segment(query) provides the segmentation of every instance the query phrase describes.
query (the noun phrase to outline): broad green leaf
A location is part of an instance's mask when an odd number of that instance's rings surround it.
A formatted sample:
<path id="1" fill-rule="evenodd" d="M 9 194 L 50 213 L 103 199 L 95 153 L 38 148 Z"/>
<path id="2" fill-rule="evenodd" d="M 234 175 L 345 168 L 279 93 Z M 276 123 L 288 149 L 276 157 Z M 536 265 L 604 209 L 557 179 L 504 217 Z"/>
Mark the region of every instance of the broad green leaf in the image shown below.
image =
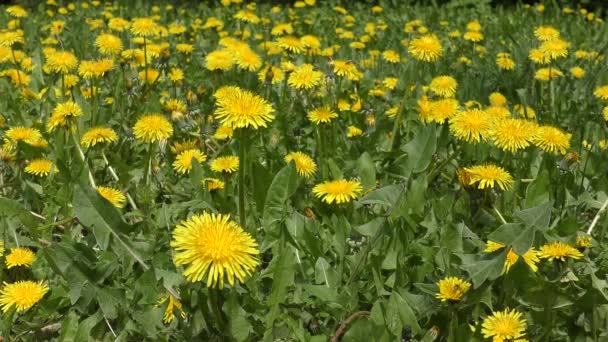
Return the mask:
<path id="1" fill-rule="evenodd" d="M 370 205 L 377 204 L 389 208 L 393 206 L 396 202 L 399 197 L 404 190 L 404 185 L 400 184 L 393 184 L 378 189 L 371 192 L 360 199 L 356 203 L 356 207 L 358 208 L 364 205 Z"/>
<path id="2" fill-rule="evenodd" d="M 2 197 L 0 197 L 0 217 L 14 217 L 18 218 L 21 223 L 30 230 L 36 228 L 38 223 L 33 215 L 20 203 L 15 200 L 10 199 Z"/>
<path id="3" fill-rule="evenodd" d="M 528 186 L 526 190 L 525 205 L 526 208 L 530 208 L 536 206 L 549 202 L 551 190 L 550 179 L 548 171 L 543 169 L 534 180 Z"/>
<path id="4" fill-rule="evenodd" d="M 70 312 L 67 316 L 63 318 L 61 325 L 61 330 L 60 328 L 61 333 L 57 341 L 64 342 L 76 342 L 76 334 L 78 330 L 78 325 L 79 317 L 75 312 Z"/>
<path id="5" fill-rule="evenodd" d="M 354 226 L 353 229 L 357 232 L 365 236 L 371 237 L 374 236 L 381 227 L 385 222 L 386 219 L 382 217 L 377 217 L 375 218 L 369 222 L 359 226 Z"/>
<path id="6" fill-rule="evenodd" d="M 91 228 L 100 247 L 103 250 L 107 249 L 110 241 L 110 236 L 112 236 L 126 249 L 128 253 L 146 269 L 149 268 L 140 256 L 125 238 L 121 236 L 121 232 L 125 232 L 131 229 L 122 219 L 120 214 L 114 206 L 103 198 L 93 189 L 85 185 L 80 184 L 75 187 L 73 203 L 76 216 L 82 225 Z"/>
<path id="7" fill-rule="evenodd" d="M 252 331 L 252 327 L 246 318 L 246 313 L 244 309 L 240 306 L 238 301 L 238 297 L 235 293 L 231 293 L 228 298 L 223 307 L 224 312 L 226 312 L 229 320 L 229 324 L 231 335 L 239 342 L 247 340 L 249 336 Z"/>
<path id="8" fill-rule="evenodd" d="M 389 314 L 389 308 L 393 307 L 396 308 L 396 312 L 401 321 L 403 327 L 410 327 L 413 333 L 417 334 L 422 330 L 418 323 L 418 320 L 412 308 L 397 292 L 393 292 L 389 300 L 387 311 L 387 317 Z"/>
<path id="9" fill-rule="evenodd" d="M 269 266 L 270 274 L 273 280 L 270 295 L 268 298 L 268 306 L 270 311 L 266 319 L 266 329 L 272 330 L 274 323 L 278 316 L 279 312 L 279 304 L 286 300 L 287 288 L 294 284 L 294 279 L 296 260 L 293 250 L 290 246 L 283 246 L 274 258 Z"/>
<path id="10" fill-rule="evenodd" d="M 534 242 L 535 232 L 535 228 L 531 226 L 524 226 L 523 224 L 513 223 L 508 223 L 501 226 L 487 237 L 488 239 L 506 245 L 511 246 L 516 254 L 521 255 L 525 254 L 532 246 Z"/>
<path id="11" fill-rule="evenodd" d="M 364 152 L 357 161 L 357 168 L 359 177 L 361 181 L 364 193 L 371 189 L 376 188 L 376 171 L 374 162 L 368 152 Z"/>
<path id="12" fill-rule="evenodd" d="M 537 230 L 546 231 L 549 227 L 551 217 L 551 213 L 553 206 L 553 202 L 547 202 L 538 206 L 514 212 L 513 216 L 517 219 L 522 223 Z"/>
<path id="13" fill-rule="evenodd" d="M 489 260 L 481 260 L 476 262 L 463 264 L 461 268 L 470 274 L 470 278 L 475 288 L 479 287 L 482 284 L 487 280 L 491 280 L 495 279 L 502 274 L 504 264 L 506 257 L 507 252 L 505 249 L 500 255 Z"/>
<path id="14" fill-rule="evenodd" d="M 287 211 L 286 209 L 288 200 L 295 192 L 297 188 L 297 175 L 294 163 L 290 163 L 281 169 L 274 178 L 268 190 L 265 200 L 263 218 L 263 224 L 266 229 L 270 230 L 278 222 L 284 219 Z"/>
<path id="15" fill-rule="evenodd" d="M 407 153 L 407 157 L 403 166 L 403 167 L 406 172 L 410 171 L 414 173 L 419 173 L 425 170 L 429 165 L 436 150 L 436 141 L 437 141 L 435 125 L 427 125 L 423 126 L 420 126 L 418 131 L 410 142 L 403 147 L 403 151 Z"/>

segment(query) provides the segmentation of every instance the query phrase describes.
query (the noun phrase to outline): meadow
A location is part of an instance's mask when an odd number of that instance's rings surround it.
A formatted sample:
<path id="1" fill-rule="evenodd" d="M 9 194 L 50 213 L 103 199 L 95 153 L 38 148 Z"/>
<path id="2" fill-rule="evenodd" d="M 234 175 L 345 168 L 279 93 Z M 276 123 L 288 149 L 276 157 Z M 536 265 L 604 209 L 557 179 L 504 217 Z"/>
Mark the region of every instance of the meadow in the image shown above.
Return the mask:
<path id="1" fill-rule="evenodd" d="M 606 244 L 608 193 L 608 61 L 608 27 L 600 13 L 554 1 L 508 7 L 490 6 L 488 1 L 453 0 L 441 5 L 400 2 L 301 1 L 280 5 L 232 0 L 201 2 L 149 1 L 44 1 L 0 6 L 0 332 L 5 341 L 489 341 L 608 341 L 608 250 Z"/>

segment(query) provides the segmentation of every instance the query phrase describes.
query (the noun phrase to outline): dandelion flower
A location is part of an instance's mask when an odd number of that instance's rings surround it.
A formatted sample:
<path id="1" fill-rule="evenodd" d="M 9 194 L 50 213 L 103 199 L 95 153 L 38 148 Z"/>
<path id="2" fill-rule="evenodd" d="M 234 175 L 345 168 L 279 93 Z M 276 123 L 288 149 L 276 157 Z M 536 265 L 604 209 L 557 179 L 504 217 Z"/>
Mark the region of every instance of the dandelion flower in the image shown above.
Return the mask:
<path id="1" fill-rule="evenodd" d="M 212 171 L 219 172 L 232 173 L 238 170 L 239 166 L 239 158 L 236 156 L 225 156 L 216 158 L 212 161 L 210 167 Z"/>
<path id="2" fill-rule="evenodd" d="M 35 159 L 28 163 L 24 170 L 25 172 L 39 177 L 46 176 L 50 173 L 53 166 L 52 161 L 44 158 L 38 158 L 40 159 Z"/>
<path id="3" fill-rule="evenodd" d="M 536 71 L 535 75 L 535 79 L 539 80 L 540 81 L 549 81 L 563 76 L 563 71 L 562 73 L 559 69 L 553 68 L 541 68 Z"/>
<path id="4" fill-rule="evenodd" d="M 579 259 L 583 257 L 583 254 L 574 247 L 560 241 L 555 241 L 546 244 L 540 247 L 539 257 L 551 261 L 557 260 L 566 261 L 567 258 L 575 259 Z"/>
<path id="5" fill-rule="evenodd" d="M 328 107 L 320 107 L 309 111 L 307 116 L 310 121 L 316 124 L 327 123 L 331 122 L 331 120 L 339 116 Z"/>
<path id="6" fill-rule="evenodd" d="M 178 300 L 171 294 L 167 294 L 167 295 L 160 299 L 157 305 L 163 304 L 163 303 L 167 302 L 167 306 L 164 313 L 163 318 L 163 323 L 170 324 L 175 318 L 175 310 L 179 311 L 182 318 L 186 318 L 186 312 L 182 308 L 182 303 Z"/>
<path id="7" fill-rule="evenodd" d="M 74 54 L 70 52 L 66 51 L 56 51 L 49 55 L 47 59 L 46 67 L 50 70 L 57 73 L 66 74 L 75 69 L 78 63 L 78 60 Z"/>
<path id="8" fill-rule="evenodd" d="M 122 40 L 118 37 L 114 35 L 110 34 L 101 34 L 95 39 L 95 44 L 99 51 L 101 53 L 105 55 L 117 55 L 121 53 L 123 49 L 123 45 Z"/>
<path id="9" fill-rule="evenodd" d="M 230 215 L 212 214 L 204 212 L 200 215 L 195 215 L 177 225 L 173 232 L 173 238 L 171 242 L 171 247 L 175 248 L 176 252 L 174 259 L 175 266 L 187 266 L 183 272 L 187 280 L 192 282 L 201 281 L 205 276 L 207 287 L 223 288 L 226 277 L 229 284 L 233 286 L 236 278 L 242 283 L 259 264 L 258 256 L 259 252 L 256 241 L 236 223 L 230 219 Z"/>
<path id="10" fill-rule="evenodd" d="M 437 286 L 439 287 L 439 291 L 436 295 L 436 299 L 437 298 L 444 302 L 447 301 L 459 301 L 469 290 L 472 284 L 458 277 L 447 277 L 437 282 Z"/>
<path id="11" fill-rule="evenodd" d="M 558 154 L 558 153 L 565 154 L 570 145 L 571 134 L 564 132 L 560 129 L 555 127 L 549 126 L 541 126 L 536 130 L 536 134 L 533 136 L 532 141 L 535 145 L 539 147 L 544 151 L 549 153 Z"/>
<path id="12" fill-rule="evenodd" d="M 526 320 L 523 318 L 521 313 L 507 308 L 503 311 L 493 312 L 491 316 L 484 318 L 482 325 L 482 333 L 485 338 L 492 338 L 494 342 L 515 341 L 519 341 L 519 338 L 524 337 L 526 326 Z"/>
<path id="13" fill-rule="evenodd" d="M 104 143 L 110 143 L 118 141 L 118 135 L 113 129 L 105 127 L 93 127 L 84 133 L 81 139 L 81 145 L 86 148 L 90 148 L 96 145 Z"/>
<path id="14" fill-rule="evenodd" d="M 360 128 L 351 125 L 347 127 L 347 137 L 350 138 L 358 136 L 360 136 L 364 133 L 363 132 Z"/>
<path id="15" fill-rule="evenodd" d="M 360 182 L 355 180 L 351 180 L 339 179 L 340 180 L 328 181 L 316 185 L 312 190 L 316 198 L 321 198 L 325 203 L 331 204 L 335 202 L 336 204 L 347 203 L 354 199 L 356 199 L 362 191 L 362 186 Z"/>
<path id="16" fill-rule="evenodd" d="M 11 249 L 10 253 L 6 256 L 5 261 L 8 269 L 19 266 L 31 267 L 36 259 L 34 252 L 28 248 L 20 247 L 18 248 Z"/>
<path id="17" fill-rule="evenodd" d="M 49 132 L 53 130 L 58 127 L 65 127 L 69 125 L 74 119 L 83 115 L 83 112 L 80 106 L 74 101 L 69 100 L 58 104 L 54 109 L 47 123 L 47 128 Z"/>
<path id="18" fill-rule="evenodd" d="M 594 94 L 595 97 L 602 100 L 607 101 L 608 101 L 608 85 L 603 85 L 605 86 L 601 86 L 595 89 Z"/>
<path id="19" fill-rule="evenodd" d="M 214 95 L 216 99 L 216 109 L 214 114 L 215 118 L 219 119 L 223 125 L 229 126 L 233 128 L 245 128 L 252 127 L 257 130 L 260 127 L 267 127 L 267 123 L 273 121 L 275 117 L 272 113 L 274 110 L 271 104 L 261 97 L 249 91 L 241 89 L 237 87 L 224 87 L 216 92 Z"/>
<path id="20" fill-rule="evenodd" d="M 357 69 L 356 65 L 349 61 L 335 60 L 334 63 L 334 72 L 337 76 L 344 77 L 349 80 L 353 81 L 357 81 L 361 78 L 363 74 Z"/>
<path id="21" fill-rule="evenodd" d="M 33 143 L 42 139 L 42 135 L 40 131 L 34 128 L 28 127 L 18 126 L 16 127 L 11 127 L 5 132 L 5 136 L 14 142 L 22 141 L 31 145 Z"/>
<path id="22" fill-rule="evenodd" d="M 449 76 L 440 76 L 433 78 L 428 88 L 434 93 L 439 96 L 447 98 L 454 96 L 458 85 L 457 81 L 453 77 Z"/>
<path id="23" fill-rule="evenodd" d="M 560 33 L 558 30 L 551 26 L 540 26 L 535 29 L 534 34 L 538 40 L 543 42 L 547 41 L 556 40 L 560 38 Z"/>
<path id="24" fill-rule="evenodd" d="M 43 284 L 42 281 L 38 282 L 28 281 L 19 281 L 11 284 L 4 282 L 4 286 L 0 292 L 0 304 L 2 307 L 2 312 L 6 313 L 14 306 L 17 312 L 22 312 L 30 308 L 35 304 L 40 301 L 49 289 L 47 285 Z"/>
<path id="25" fill-rule="evenodd" d="M 592 239 L 591 236 L 587 235 L 578 235 L 576 238 L 576 245 L 581 248 L 586 248 L 591 247 L 592 243 Z"/>
<path id="26" fill-rule="evenodd" d="M 124 208 L 124 203 L 126 199 L 124 194 L 119 190 L 110 187 L 98 186 L 97 185 L 96 189 L 99 194 L 117 208 Z"/>
<path id="27" fill-rule="evenodd" d="M 147 84 L 152 84 L 156 82 L 159 79 L 160 75 L 159 71 L 153 68 L 147 68 L 147 69 L 140 71 L 138 74 L 140 81 L 141 81 Z"/>
<path id="28" fill-rule="evenodd" d="M 148 37 L 152 36 L 156 34 L 158 30 L 158 26 L 156 22 L 150 18 L 137 18 L 133 20 L 130 28 L 131 32 L 137 36 L 144 37 Z"/>
<path id="29" fill-rule="evenodd" d="M 290 152 L 283 158 L 286 163 L 294 162 L 297 171 L 300 176 L 309 177 L 315 173 L 317 169 L 317 165 L 311 157 L 301 152 Z"/>
<path id="30" fill-rule="evenodd" d="M 491 128 L 491 121 L 489 115 L 484 111 L 477 109 L 473 109 L 461 112 L 460 112 L 455 115 L 449 120 L 450 124 L 450 131 L 459 139 L 469 142 L 478 143 L 482 140 L 486 140 Z"/>
<path id="31" fill-rule="evenodd" d="M 391 63 L 395 64 L 400 62 L 401 61 L 401 57 L 398 52 L 397 52 L 393 50 L 387 50 L 382 53 L 382 58 L 389 63 Z"/>
<path id="32" fill-rule="evenodd" d="M 15 31 L 7 31 L 0 33 L 0 47 L 11 47 L 14 45 L 19 43 L 22 44 L 24 43 L 23 31 L 19 30 Z"/>
<path id="33" fill-rule="evenodd" d="M 439 58 L 443 53 L 443 49 L 440 41 L 434 34 L 428 34 L 414 39 L 409 43 L 408 51 L 415 59 L 427 62 L 433 62 Z"/>
<path id="34" fill-rule="evenodd" d="M 479 165 L 471 167 L 465 169 L 468 173 L 470 177 L 470 186 L 478 182 L 477 186 L 479 189 L 494 188 L 496 183 L 501 190 L 505 190 L 511 187 L 513 183 L 513 178 L 508 172 L 501 167 L 491 164 L 487 164 L 485 165 Z"/>
<path id="35" fill-rule="evenodd" d="M 313 65 L 309 64 L 303 64 L 295 69 L 290 75 L 288 79 L 288 84 L 292 87 L 299 89 L 310 89 L 318 85 L 321 81 L 323 74 L 322 72 L 314 70 Z"/>
<path id="36" fill-rule="evenodd" d="M 303 42 L 299 38 L 292 36 L 285 36 L 277 39 L 278 46 L 282 49 L 283 49 L 289 52 L 297 54 L 305 51 L 306 47 Z"/>
<path id="37" fill-rule="evenodd" d="M 222 181 L 218 179 L 214 178 L 204 178 L 202 181 L 202 185 L 207 188 L 207 190 L 211 192 L 214 191 L 224 189 L 225 185 L 226 184 Z"/>
<path id="38" fill-rule="evenodd" d="M 106 59 L 86 61 L 82 61 L 78 69 L 78 73 L 82 78 L 87 79 L 98 78 L 103 76 L 114 67 L 113 59 L 106 58 Z"/>
<path id="39" fill-rule="evenodd" d="M 180 153 L 176 158 L 173 164 L 173 168 L 179 173 L 184 174 L 188 174 L 192 169 L 192 160 L 193 158 L 200 163 L 204 162 L 207 158 L 207 156 L 197 149 L 189 149 Z"/>
<path id="40" fill-rule="evenodd" d="M 234 62 L 232 53 L 227 49 L 221 49 L 210 52 L 205 58 L 206 63 L 205 67 L 209 70 L 213 71 L 215 70 L 219 70 L 223 71 L 231 69 L 235 63 Z"/>
<path id="41" fill-rule="evenodd" d="M 538 255 L 538 251 L 532 248 L 522 256 L 526 264 L 531 268 L 533 272 L 537 272 L 538 268 L 536 264 L 540 261 Z M 514 252 L 512 247 L 507 254 L 503 270 L 503 273 L 507 273 L 514 264 L 519 260 L 520 256 Z"/>
<path id="42" fill-rule="evenodd" d="M 165 140 L 172 136 L 173 132 L 173 128 L 169 120 L 160 114 L 149 114 L 140 118 L 135 124 L 133 128 L 133 131 L 136 138 L 145 142 L 146 143 L 151 143 L 162 140 Z"/>
<path id="43" fill-rule="evenodd" d="M 579 79 L 585 76 L 586 73 L 584 69 L 580 67 L 573 67 L 569 69 L 570 72 L 573 77 Z"/>
<path id="44" fill-rule="evenodd" d="M 545 53 L 539 49 L 531 49 L 528 56 L 530 60 L 537 64 L 548 64 L 551 60 L 549 56 L 545 55 Z"/>
<path id="45" fill-rule="evenodd" d="M 566 57 L 568 54 L 568 48 L 570 44 L 568 42 L 558 39 L 547 41 L 540 46 L 540 51 L 542 51 L 545 56 L 553 60 L 560 58 Z"/>
<path id="46" fill-rule="evenodd" d="M 500 149 L 513 153 L 521 149 L 524 149 L 530 145 L 531 141 L 534 136 L 536 129 L 535 123 L 526 120 L 507 118 L 509 119 L 498 120 L 493 126 L 489 132 L 489 136 Z"/>

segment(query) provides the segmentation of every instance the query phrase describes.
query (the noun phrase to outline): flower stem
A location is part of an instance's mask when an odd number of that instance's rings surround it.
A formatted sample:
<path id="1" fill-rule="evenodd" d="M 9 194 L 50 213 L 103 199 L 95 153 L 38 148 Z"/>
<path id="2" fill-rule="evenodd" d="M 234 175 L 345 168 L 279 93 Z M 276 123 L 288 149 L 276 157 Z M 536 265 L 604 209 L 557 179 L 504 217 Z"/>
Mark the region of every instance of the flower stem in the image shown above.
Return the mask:
<path id="1" fill-rule="evenodd" d="M 146 186 L 150 185 L 149 184 L 149 180 L 152 166 L 153 150 L 154 145 L 151 141 L 149 144 L 147 160 L 147 163 L 144 170 L 144 181 Z"/>
<path id="2" fill-rule="evenodd" d="M 238 184 L 238 209 L 240 220 L 241 227 L 246 230 L 245 198 L 245 182 L 246 148 L 247 132 L 244 127 L 240 129 L 239 154 Z"/>

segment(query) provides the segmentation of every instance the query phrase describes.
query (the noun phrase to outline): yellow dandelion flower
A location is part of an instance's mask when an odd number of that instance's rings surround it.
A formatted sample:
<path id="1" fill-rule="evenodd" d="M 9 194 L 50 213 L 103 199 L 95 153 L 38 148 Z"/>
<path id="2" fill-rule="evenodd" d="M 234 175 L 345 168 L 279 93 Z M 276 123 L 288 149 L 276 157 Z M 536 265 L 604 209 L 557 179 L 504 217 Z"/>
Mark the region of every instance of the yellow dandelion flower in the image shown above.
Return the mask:
<path id="1" fill-rule="evenodd" d="M 454 96 L 458 85 L 457 81 L 453 77 L 449 76 L 439 76 L 432 79 L 429 88 L 433 93 L 439 96 L 448 98 Z"/>
<path id="2" fill-rule="evenodd" d="M 539 49 L 531 49 L 528 56 L 530 60 L 537 64 L 548 64 L 551 60 L 549 56 L 545 55 L 545 53 Z"/>
<path id="3" fill-rule="evenodd" d="M 156 82 L 159 78 L 161 73 L 157 70 L 153 68 L 148 68 L 148 69 L 140 71 L 138 74 L 140 81 L 141 81 L 147 84 L 152 84 Z"/>
<path id="4" fill-rule="evenodd" d="M 524 262 L 531 268 L 533 272 L 537 272 L 538 270 L 537 264 L 540 260 L 538 256 L 538 252 L 533 248 L 526 252 L 523 256 Z M 518 261 L 520 256 L 510 249 L 507 255 L 503 269 L 503 273 L 508 273 L 511 267 Z"/>
<path id="5" fill-rule="evenodd" d="M 137 18 L 132 21 L 130 29 L 132 33 L 137 36 L 144 37 L 149 37 L 154 35 L 159 32 L 159 27 L 157 23 L 153 19 L 149 18 Z"/>
<path id="6" fill-rule="evenodd" d="M 10 253 L 6 256 L 5 261 L 8 269 L 19 266 L 31 267 L 35 260 L 36 260 L 36 256 L 32 250 L 28 248 L 22 247 L 11 249 Z"/>
<path id="7" fill-rule="evenodd" d="M 173 135 L 173 128 L 170 121 L 161 114 L 149 114 L 142 117 L 134 124 L 133 131 L 136 138 L 146 143 L 151 143 L 162 140 L 166 140 Z"/>
<path id="8" fill-rule="evenodd" d="M 387 50 L 383 52 L 382 55 L 383 60 L 387 61 L 387 62 L 395 64 L 400 62 L 401 61 L 401 57 L 398 52 L 397 52 L 393 50 Z"/>
<path id="9" fill-rule="evenodd" d="M 42 283 L 42 281 L 38 282 L 28 281 L 19 281 L 11 284 L 4 282 L 4 286 L 0 292 L 0 304 L 2 307 L 2 312 L 6 313 L 14 306 L 17 312 L 22 312 L 30 308 L 41 300 L 48 291 L 49 289 L 47 285 Z"/>
<path id="10" fill-rule="evenodd" d="M 247 90 L 244 90 L 237 87 L 223 87 L 214 94 L 216 101 L 216 109 L 213 116 L 221 121 L 222 125 L 229 126 L 233 128 L 246 128 L 251 127 L 255 129 L 262 127 L 267 127 L 268 123 L 274 120 L 275 116 L 272 114 L 274 110 L 271 104 L 263 98 Z"/>
<path id="11" fill-rule="evenodd" d="M 556 154 L 560 153 L 565 154 L 570 145 L 571 134 L 565 132 L 558 128 L 550 126 L 541 126 L 536 130 L 536 134 L 532 138 L 532 142 L 546 152 Z"/>
<path id="12" fill-rule="evenodd" d="M 246 46 L 243 48 L 237 49 L 233 54 L 234 61 L 241 69 L 254 72 L 258 70 L 262 65 L 262 61 L 261 57 L 248 46 Z"/>
<path id="13" fill-rule="evenodd" d="M 505 245 L 494 241 L 488 240 L 486 244 L 486 247 L 484 251 L 486 253 L 491 253 L 501 249 L 505 247 Z"/>
<path id="14" fill-rule="evenodd" d="M 558 30 L 551 26 L 540 26 L 535 29 L 534 34 L 538 40 L 543 42 L 547 41 L 556 40 L 560 38 L 560 33 Z"/>
<path id="15" fill-rule="evenodd" d="M 471 284 L 463 279 L 456 277 L 447 277 L 436 282 L 439 288 L 439 292 L 436 294 L 436 298 L 440 299 L 442 302 L 451 301 L 460 301 L 465 294 L 470 290 Z"/>
<path id="16" fill-rule="evenodd" d="M 202 181 L 202 185 L 207 188 L 207 190 L 211 192 L 214 191 L 224 189 L 225 185 L 226 184 L 222 181 L 218 179 L 214 178 L 204 178 Z"/>
<path id="17" fill-rule="evenodd" d="M 295 165 L 297 171 L 300 176 L 309 177 L 313 175 L 317 171 L 317 166 L 313 159 L 305 153 L 299 152 L 290 152 L 283 158 L 286 163 L 293 161 Z"/>
<path id="18" fill-rule="evenodd" d="M 534 109 L 532 107 L 528 106 L 524 106 L 520 104 L 514 106 L 514 110 L 522 116 L 526 118 L 531 119 L 536 117 L 536 113 Z"/>
<path id="19" fill-rule="evenodd" d="M 294 70 L 290 75 L 288 79 L 288 84 L 292 87 L 298 89 L 310 89 L 320 84 L 323 76 L 323 72 L 314 69 L 313 65 L 309 64 L 304 64 L 294 69 Z"/>
<path id="20" fill-rule="evenodd" d="M 5 132 L 5 136 L 14 142 L 22 141 L 30 145 L 34 145 L 37 141 L 43 140 L 41 132 L 37 129 L 29 127 L 18 126 L 16 127 L 11 127 Z"/>
<path id="21" fill-rule="evenodd" d="M 53 164 L 51 160 L 46 159 L 42 158 L 32 160 L 28 163 L 24 170 L 25 172 L 39 177 L 46 176 L 50 173 L 52 168 L 53 168 Z"/>
<path id="22" fill-rule="evenodd" d="M 309 111 L 307 116 L 310 121 L 316 124 L 327 123 L 331 122 L 331 120 L 339 116 L 328 107 L 320 107 Z"/>
<path id="23" fill-rule="evenodd" d="M 445 122 L 445 120 L 449 119 L 455 115 L 460 112 L 460 105 L 458 101 L 454 99 L 448 98 L 430 102 L 430 106 L 428 115 L 426 115 L 426 121 L 433 121 L 441 124 Z"/>
<path id="24" fill-rule="evenodd" d="M 55 51 L 47 57 L 46 66 L 50 71 L 58 73 L 66 74 L 75 69 L 78 63 L 78 59 L 76 57 L 73 53 L 66 51 Z"/>
<path id="25" fill-rule="evenodd" d="M 558 260 L 562 261 L 566 261 L 567 258 L 576 259 L 583 258 L 583 254 L 574 247 L 560 241 L 555 241 L 546 244 L 540 247 L 539 257 L 543 259 L 547 259 L 550 261 Z"/>
<path id="26" fill-rule="evenodd" d="M 172 68 L 168 74 L 167 75 L 168 78 L 173 82 L 179 82 L 183 80 L 184 80 L 184 74 L 182 69 L 178 68 Z"/>
<path id="27" fill-rule="evenodd" d="M 238 170 L 239 166 L 239 158 L 236 156 L 224 156 L 216 158 L 212 161 L 210 166 L 211 170 L 215 172 L 219 172 L 232 173 Z"/>
<path id="28" fill-rule="evenodd" d="M 468 31 L 463 35 L 463 39 L 469 41 L 477 43 L 478 42 L 482 41 L 484 38 L 484 36 L 482 32 L 476 31 Z"/>
<path id="29" fill-rule="evenodd" d="M 58 127 L 65 127 L 71 124 L 74 119 L 79 117 L 83 115 L 81 107 L 74 101 L 69 100 L 67 101 L 56 105 L 47 123 L 47 129 L 50 133 L 53 130 Z"/>
<path id="30" fill-rule="evenodd" d="M 283 81 L 285 76 L 284 72 L 280 68 L 273 66 L 266 66 L 260 70 L 258 74 L 258 78 L 260 82 L 265 82 L 268 84 L 277 84 Z"/>
<path id="31" fill-rule="evenodd" d="M 568 55 L 568 51 L 569 43 L 560 39 L 550 40 L 545 42 L 540 46 L 539 50 L 547 57 L 553 60 L 560 58 L 566 57 Z"/>
<path id="32" fill-rule="evenodd" d="M 7 31 L 0 33 L 0 47 L 11 47 L 16 44 L 23 44 L 24 42 L 23 31 L 19 30 L 15 31 Z"/>
<path id="33" fill-rule="evenodd" d="M 541 68 L 536 71 L 535 75 L 535 79 L 541 81 L 547 81 L 555 79 L 563 76 L 563 74 L 559 69 L 553 68 Z"/>
<path id="34" fill-rule="evenodd" d="M 219 140 L 223 140 L 232 138 L 233 134 L 233 128 L 230 126 L 224 125 L 220 125 L 216 130 L 213 136 L 215 138 Z"/>
<path id="35" fill-rule="evenodd" d="M 190 149 L 182 152 L 177 156 L 173 164 L 173 168 L 179 173 L 184 174 L 188 174 L 192 169 L 192 160 L 193 158 L 200 163 L 204 162 L 207 158 L 207 156 L 197 149 Z"/>
<path id="36" fill-rule="evenodd" d="M 125 195 L 119 190 L 110 187 L 98 186 L 97 185 L 96 189 L 99 194 L 110 203 L 117 208 L 124 208 L 124 203 L 126 199 Z"/>
<path id="37" fill-rule="evenodd" d="M 491 164 L 487 164 L 483 165 L 478 165 L 464 169 L 469 173 L 470 179 L 470 185 L 477 184 L 478 189 L 493 188 L 497 185 L 501 190 L 505 190 L 511 187 L 513 183 L 513 178 L 508 172 L 501 167 Z"/>
<path id="38" fill-rule="evenodd" d="M 216 70 L 220 70 L 224 71 L 232 68 L 234 64 L 233 55 L 228 49 L 220 49 L 211 52 L 207 55 L 205 59 L 206 63 L 206 68 L 212 71 Z"/>
<path id="39" fill-rule="evenodd" d="M 175 318 L 175 310 L 179 311 L 182 318 L 186 318 L 186 312 L 182 308 L 182 303 L 178 300 L 171 294 L 168 294 L 162 298 L 158 301 L 157 306 L 167 302 L 167 306 L 164 313 L 163 318 L 163 323 L 170 324 Z"/>
<path id="40" fill-rule="evenodd" d="M 529 146 L 536 132 L 536 124 L 533 122 L 521 119 L 517 119 L 507 118 L 509 119 L 498 120 L 493 126 L 489 132 L 489 136 L 497 147 L 505 151 L 513 153 L 521 149 L 524 149 Z"/>
<path id="41" fill-rule="evenodd" d="M 358 81 L 362 77 L 362 73 L 358 70 L 355 64 L 349 61 L 339 60 L 334 60 L 334 72 L 337 76 L 344 77 L 349 80 L 354 81 Z"/>
<path id="42" fill-rule="evenodd" d="M 21 18 L 26 17 L 28 16 L 28 12 L 22 7 L 18 5 L 13 5 L 6 8 L 6 12 L 11 16 L 17 18 Z"/>
<path id="43" fill-rule="evenodd" d="M 78 68 L 78 73 L 82 78 L 87 79 L 98 78 L 103 76 L 114 67 L 113 60 L 111 59 L 101 59 L 103 60 L 82 61 Z"/>
<path id="44" fill-rule="evenodd" d="M 350 138 L 362 135 L 363 133 L 363 131 L 359 128 L 355 126 L 348 126 L 347 129 L 347 137 Z"/>
<path id="45" fill-rule="evenodd" d="M 588 248 L 592 246 L 592 240 L 591 236 L 587 235 L 578 235 L 576 238 L 576 243 L 578 247 L 583 248 Z"/>
<path id="46" fill-rule="evenodd" d="M 478 143 L 481 141 L 486 139 L 490 131 L 492 122 L 490 116 L 484 111 L 477 109 L 471 109 L 466 111 L 460 112 L 455 115 L 449 120 L 450 126 L 450 131 L 459 139 L 472 143 Z"/>
<path id="47" fill-rule="evenodd" d="M 605 86 L 601 86 L 595 89 L 594 94 L 595 97 L 602 100 L 607 101 L 608 101 L 608 85 L 603 85 Z"/>
<path id="48" fill-rule="evenodd" d="M 83 134 L 81 141 L 81 145 L 88 148 L 92 147 L 98 144 L 115 142 L 118 140 L 118 136 L 116 132 L 110 128 L 104 127 L 93 127 Z"/>
<path id="49" fill-rule="evenodd" d="M 280 48 L 284 50 L 289 52 L 298 54 L 303 52 L 307 49 L 303 42 L 299 38 L 292 36 L 284 36 L 277 39 L 277 43 Z"/>
<path id="50" fill-rule="evenodd" d="M 183 272 L 187 280 L 193 282 L 200 281 L 206 276 L 206 283 L 207 287 L 223 288 L 226 277 L 229 284 L 233 287 L 236 277 L 241 283 L 245 281 L 245 277 L 250 275 L 259 264 L 258 256 L 259 252 L 256 241 L 236 223 L 230 219 L 230 215 L 212 214 L 204 212 L 200 215 L 195 215 L 177 225 L 173 232 L 173 238 L 171 242 L 171 247 L 175 248 L 176 252 L 174 259 L 175 266 L 187 266 Z"/>
<path id="51" fill-rule="evenodd" d="M 415 59 L 427 62 L 434 62 L 443 55 L 443 49 L 440 41 L 434 34 L 429 34 L 413 39 L 409 44 L 408 51 Z"/>
<path id="52" fill-rule="evenodd" d="M 95 39 L 95 44 L 101 54 L 108 55 L 113 55 L 111 56 L 117 55 L 121 53 L 123 49 L 123 45 L 122 40 L 118 37 L 114 35 L 110 34 L 101 34 Z"/>
<path id="53" fill-rule="evenodd" d="M 575 78 L 579 79 L 584 77 L 586 73 L 584 69 L 580 67 L 576 66 L 578 67 L 573 67 L 569 69 L 571 75 Z"/>
<path id="54" fill-rule="evenodd" d="M 516 63 L 510 57 L 506 57 L 504 56 L 502 57 L 497 57 L 496 62 L 497 65 L 500 69 L 505 70 L 512 70 L 516 67 Z"/>
<path id="55" fill-rule="evenodd" d="M 491 316 L 486 317 L 483 321 L 482 326 L 482 333 L 485 338 L 492 338 L 493 342 L 516 341 L 520 341 L 519 339 L 525 336 L 526 322 L 521 313 L 508 308 L 503 311 L 493 312 Z"/>
<path id="56" fill-rule="evenodd" d="M 315 185 L 312 191 L 316 198 L 321 198 L 325 202 L 329 204 L 336 203 L 336 204 L 347 203 L 359 196 L 362 191 L 362 186 L 360 182 L 355 180 L 350 180 L 340 179 L 338 180 L 328 181 Z"/>

